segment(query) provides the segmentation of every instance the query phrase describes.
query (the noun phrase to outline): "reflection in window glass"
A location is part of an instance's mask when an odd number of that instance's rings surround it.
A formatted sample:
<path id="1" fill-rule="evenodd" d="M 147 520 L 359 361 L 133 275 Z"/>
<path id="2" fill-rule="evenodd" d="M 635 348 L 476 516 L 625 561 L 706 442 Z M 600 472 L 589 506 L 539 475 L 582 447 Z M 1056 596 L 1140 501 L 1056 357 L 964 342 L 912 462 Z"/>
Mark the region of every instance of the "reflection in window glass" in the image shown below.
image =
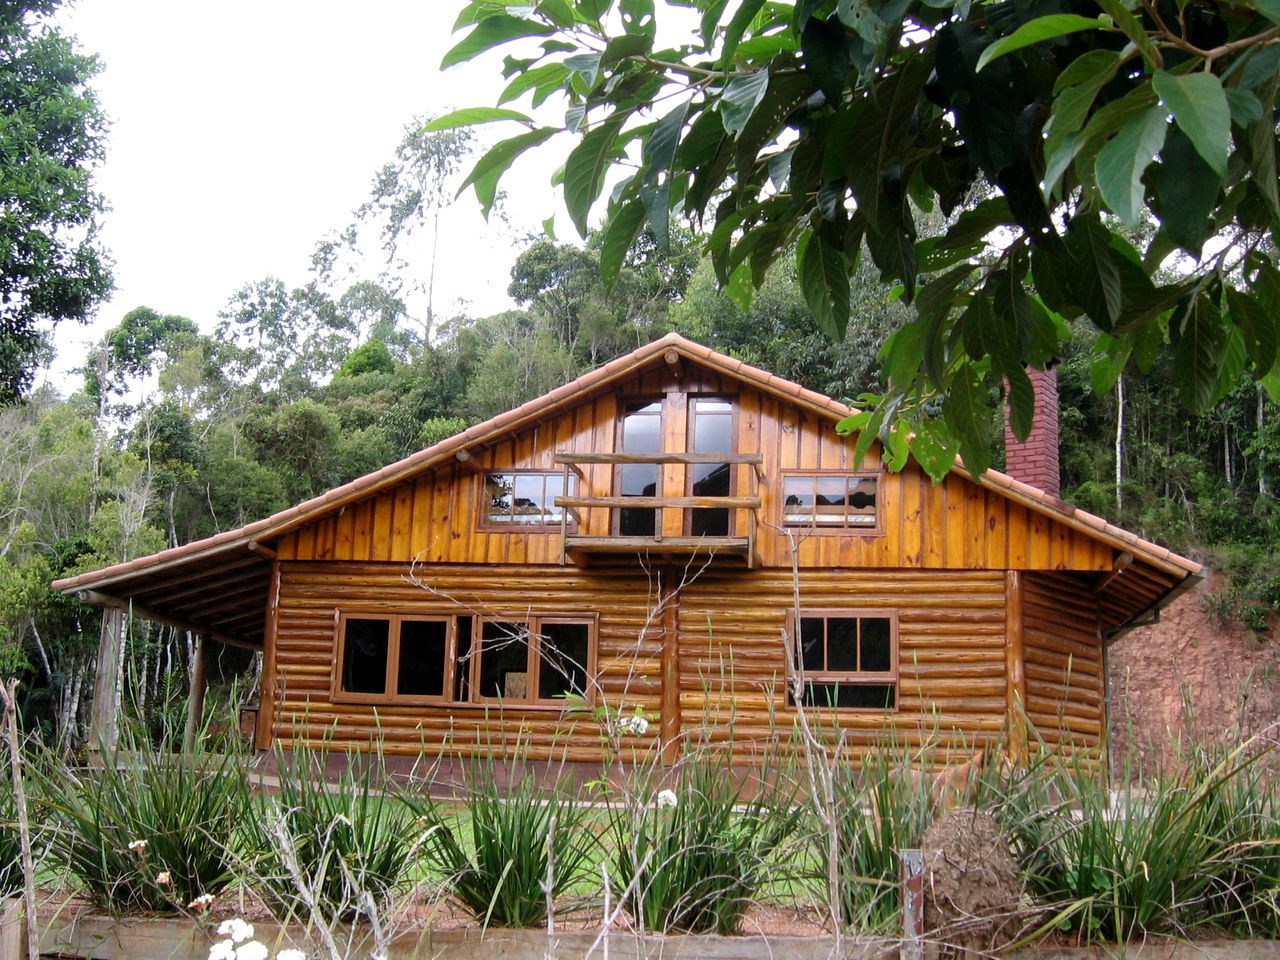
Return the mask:
<path id="1" fill-rule="evenodd" d="M 564 473 L 489 473 L 485 478 L 486 522 L 497 525 L 545 525 L 560 524 L 563 512 L 554 503 L 557 497 L 572 495 L 573 484 L 571 479 L 569 492 L 565 492 Z"/>
<path id="2" fill-rule="evenodd" d="M 783 522 L 789 525 L 831 527 L 876 528 L 878 477 L 811 475 L 787 475 L 783 481 Z"/>
<path id="3" fill-rule="evenodd" d="M 538 698 L 545 700 L 552 699 L 570 694 L 586 695 L 589 630 L 587 623 L 545 623 L 541 626 Z"/>
<path id="4" fill-rule="evenodd" d="M 894 707 L 896 696 L 895 666 L 893 662 L 893 639 L 891 618 L 878 616 L 838 616 L 813 615 L 800 617 L 798 628 L 799 659 L 805 682 L 801 698 L 805 704 L 815 706 L 886 709 Z M 788 690 L 788 699 L 794 703 L 794 695 Z"/>
<path id="5" fill-rule="evenodd" d="M 484 621 L 481 635 L 479 696 L 486 698 L 500 698 L 510 700 L 522 700 L 528 697 L 528 630 L 525 624 L 497 621 Z"/>

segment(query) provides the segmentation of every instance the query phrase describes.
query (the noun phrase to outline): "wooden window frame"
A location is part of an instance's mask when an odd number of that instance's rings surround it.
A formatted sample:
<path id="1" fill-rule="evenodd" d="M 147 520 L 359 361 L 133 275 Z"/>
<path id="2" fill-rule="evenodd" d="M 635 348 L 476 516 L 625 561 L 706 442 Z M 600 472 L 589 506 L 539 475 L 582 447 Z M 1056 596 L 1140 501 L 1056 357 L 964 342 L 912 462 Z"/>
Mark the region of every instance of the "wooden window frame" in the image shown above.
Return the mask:
<path id="1" fill-rule="evenodd" d="M 475 705 L 509 705 L 521 707 L 563 707 L 564 701 L 560 699 L 541 699 L 537 698 L 541 669 L 542 626 L 549 624 L 579 624 L 587 626 L 587 690 L 583 693 L 590 704 L 598 702 L 597 670 L 598 666 L 598 614 L 573 615 L 569 614 L 524 614 L 517 616 L 477 616 L 473 618 L 472 639 L 469 669 L 469 687 L 471 699 L 465 702 Z M 485 623 L 509 623 L 523 625 L 527 634 L 525 645 L 528 666 L 526 688 L 529 693 L 524 699 L 480 696 L 480 683 L 484 648 L 483 639 Z"/>
<path id="2" fill-rule="evenodd" d="M 797 613 L 793 611 L 788 614 L 788 625 L 796 661 L 792 667 L 799 672 L 801 683 L 847 684 L 851 686 L 891 686 L 894 692 L 893 707 L 834 707 L 807 705 L 805 709 L 872 712 L 884 714 L 898 712 L 900 703 L 899 626 L 897 611 L 869 608 L 830 608 L 802 609 Z M 801 645 L 801 619 L 888 619 L 890 632 L 890 668 L 886 671 L 811 671 L 803 668 L 803 653 Z M 785 698 L 788 709 L 795 710 L 800 706 L 792 701 L 789 682 Z M 861 623 L 859 623 L 859 649 L 856 654 L 861 657 Z M 824 624 L 824 641 L 829 632 Z M 824 662 L 829 660 L 824 649 Z"/>
<path id="3" fill-rule="evenodd" d="M 543 490 L 545 498 L 547 479 L 552 478 L 562 482 L 564 478 L 563 471 L 527 469 L 496 469 L 486 469 L 479 477 L 478 488 L 477 530 L 487 532 L 528 533 L 561 532 L 561 522 L 559 518 L 546 522 L 528 522 L 513 519 L 506 523 L 495 523 L 490 518 L 487 491 L 489 477 L 496 475 L 533 475 L 543 477 Z M 577 477 L 570 473 L 569 488 L 563 495 L 572 497 L 579 487 Z M 570 512 L 567 525 L 571 531 L 576 531 L 576 521 Z"/>
<path id="4" fill-rule="evenodd" d="M 885 508 L 883 495 L 885 488 L 885 474 L 883 470 L 858 471 L 822 469 L 818 470 L 788 469 L 781 472 L 778 490 L 779 511 L 778 518 L 782 528 L 803 531 L 805 535 L 832 536 L 854 536 L 875 537 L 884 535 L 885 525 Z M 863 526 L 848 524 L 847 514 L 842 524 L 820 524 L 815 521 L 803 522 L 787 520 L 786 481 L 792 478 L 809 478 L 815 481 L 823 478 L 876 479 L 876 511 L 874 524 Z"/>
<path id="5" fill-rule="evenodd" d="M 335 615 L 335 655 L 331 678 L 331 700 L 338 703 L 383 704 L 442 704 L 451 702 L 451 683 L 456 654 L 457 617 L 450 614 L 390 614 L 380 611 L 336 610 Z M 446 626 L 444 664 L 445 677 L 440 696 L 402 695 L 395 692 L 398 684 L 400 639 L 401 635 L 400 626 L 404 621 L 419 622 L 443 622 Z M 342 689 L 342 674 L 346 645 L 346 622 L 351 619 L 381 620 L 389 622 L 385 692 L 380 694 L 352 692 Z"/>
<path id="6" fill-rule="evenodd" d="M 686 419 L 685 428 L 685 453 L 698 452 L 693 450 L 697 402 L 701 400 L 725 402 L 731 407 L 730 433 L 732 449 L 728 451 L 706 451 L 734 455 L 738 452 L 740 406 L 738 396 L 715 393 L 699 394 L 685 394 Z M 736 496 L 739 488 L 738 480 L 739 464 L 729 464 L 730 480 L 728 496 Z M 683 536 L 692 536 L 693 508 L 683 510 L 682 532 Z M 684 491 L 687 496 L 693 496 L 693 474 L 695 465 L 685 465 Z M 738 510 L 728 509 L 728 526 L 725 536 L 734 537 L 738 524 Z"/>

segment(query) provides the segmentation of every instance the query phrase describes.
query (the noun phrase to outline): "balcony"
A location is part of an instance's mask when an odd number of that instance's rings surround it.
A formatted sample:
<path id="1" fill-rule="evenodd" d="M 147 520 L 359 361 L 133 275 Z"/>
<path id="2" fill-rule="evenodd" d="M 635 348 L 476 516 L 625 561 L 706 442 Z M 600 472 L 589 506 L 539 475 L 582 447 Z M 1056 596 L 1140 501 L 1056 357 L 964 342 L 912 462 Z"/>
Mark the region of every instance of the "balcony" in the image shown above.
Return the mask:
<path id="1" fill-rule="evenodd" d="M 578 477 L 580 495 L 557 497 L 553 503 L 562 509 L 562 563 L 588 564 L 593 557 L 645 555 L 657 560 L 697 557 L 724 557 L 744 560 L 749 569 L 755 565 L 758 512 L 761 506 L 760 484 L 763 479 L 762 457 L 758 454 L 704 453 L 568 453 L 555 455 L 554 462 L 565 470 L 565 490 L 569 489 L 569 473 Z M 585 467 L 605 465 L 614 469 L 609 484 L 613 489 L 619 466 L 683 467 L 683 474 L 692 465 L 724 465 L 731 475 L 743 469 L 747 474 L 747 496 L 658 496 L 628 495 L 592 496 L 580 494 L 590 481 Z M 690 512 L 696 510 L 727 511 L 726 535 L 690 535 Z M 652 534 L 618 533 L 622 525 L 616 511 L 653 511 Z M 607 523 L 600 523 L 597 511 L 607 511 Z M 569 518 L 573 517 L 578 533 L 569 532 Z M 682 490 L 689 487 L 686 476 L 677 484 Z M 685 532 L 680 535 L 670 535 L 674 528 Z"/>

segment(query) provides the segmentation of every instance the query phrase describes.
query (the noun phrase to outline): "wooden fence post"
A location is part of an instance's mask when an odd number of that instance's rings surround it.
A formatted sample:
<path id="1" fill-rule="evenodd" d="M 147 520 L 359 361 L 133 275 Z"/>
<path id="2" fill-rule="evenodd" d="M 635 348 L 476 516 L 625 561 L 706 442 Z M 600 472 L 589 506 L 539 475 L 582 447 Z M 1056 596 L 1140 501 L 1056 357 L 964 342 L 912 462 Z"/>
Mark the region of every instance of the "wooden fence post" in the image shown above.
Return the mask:
<path id="1" fill-rule="evenodd" d="M 923 929 L 924 925 L 923 906 L 923 852 L 919 849 L 903 849 L 899 851 L 900 864 L 902 929 L 899 960 L 923 960 L 924 954 Z"/>
<path id="2" fill-rule="evenodd" d="M 0 960 L 27 960 L 25 936 L 25 917 L 22 900 L 16 897 L 8 900 L 0 900 Z"/>

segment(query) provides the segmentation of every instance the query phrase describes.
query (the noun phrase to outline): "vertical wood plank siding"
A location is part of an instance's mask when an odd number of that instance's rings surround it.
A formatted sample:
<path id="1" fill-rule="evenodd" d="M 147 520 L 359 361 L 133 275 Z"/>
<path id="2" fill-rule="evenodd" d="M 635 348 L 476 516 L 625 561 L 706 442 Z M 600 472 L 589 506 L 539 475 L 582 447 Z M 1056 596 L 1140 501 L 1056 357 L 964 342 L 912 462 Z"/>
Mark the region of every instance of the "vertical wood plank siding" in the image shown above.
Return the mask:
<path id="1" fill-rule="evenodd" d="M 995 491 L 953 474 L 936 487 L 914 464 L 901 473 L 881 475 L 881 533 L 820 534 L 800 538 L 796 553 L 804 568 L 919 568 L 965 570 L 1049 570 L 1110 571 L 1113 549 L 1073 529 L 1014 504 Z M 763 454 L 765 475 L 757 541 L 762 566 L 791 568 L 791 545 L 781 528 L 783 471 L 791 470 L 852 470 L 853 439 L 838 437 L 831 421 L 702 370 L 686 366 L 679 377 L 664 364 L 622 386 L 551 416 L 521 433 L 472 453 L 481 470 L 559 470 L 552 461 L 557 452 L 615 452 L 619 398 L 660 396 L 666 389 L 737 398 L 737 450 Z M 335 560 L 447 563 L 556 563 L 560 552 L 560 529 L 477 531 L 483 475 L 452 462 L 425 472 L 414 480 L 285 535 L 277 545 L 281 560 Z M 588 467 L 581 492 L 598 496 L 612 495 L 613 470 L 605 464 Z M 684 449 L 686 405 L 670 402 L 664 433 L 674 449 Z M 611 534 L 609 510 L 586 510 L 580 533 L 597 537 Z M 684 467 L 664 468 L 665 490 L 670 496 L 684 491 Z M 683 517 L 671 509 L 664 518 L 667 535 L 679 535 Z M 747 466 L 738 467 L 737 489 L 747 490 Z M 873 451 L 862 468 L 872 470 L 880 466 Z"/>
<path id="2" fill-rule="evenodd" d="M 1104 670 L 1098 599 L 1088 579 L 1079 575 L 1033 572 L 1023 576 L 1023 618 L 1027 716 L 1039 737 L 1050 747 L 1073 746 L 1096 748 L 1101 744 L 1104 721 Z"/>
<path id="3" fill-rule="evenodd" d="M 283 562 L 276 636 L 278 705 L 273 733 L 287 745 L 303 742 L 362 747 L 379 738 L 390 752 L 468 754 L 491 746 L 510 751 L 518 741 L 535 756 L 600 761 L 600 735 L 587 718 L 567 719 L 557 707 L 379 706 L 333 702 L 330 693 L 337 609 L 424 614 L 468 612 L 517 618 L 530 614 L 598 616 L 598 679 L 604 701 L 659 717 L 673 706 L 663 700 L 663 617 L 655 614 L 660 582 L 637 571 L 449 565 L 420 571 L 431 591 L 407 581 L 402 567 L 380 564 Z M 802 572 L 799 579 L 803 608 L 881 610 L 896 614 L 899 634 L 898 710 L 818 712 L 824 725 L 838 727 L 858 753 L 889 732 L 904 744 L 938 739 L 941 760 L 970 755 L 976 742 L 997 739 L 1005 725 L 1004 574 L 942 571 L 926 578 L 904 571 Z M 685 581 L 678 600 L 678 727 L 686 737 L 732 744 L 735 756 L 746 762 L 778 738 L 790 737 L 794 716 L 786 701 L 783 635 L 793 603 L 792 577 L 785 571 L 667 571 L 661 572 L 665 590 Z M 647 741 L 653 744 L 660 730 L 677 724 L 652 723 Z"/>

